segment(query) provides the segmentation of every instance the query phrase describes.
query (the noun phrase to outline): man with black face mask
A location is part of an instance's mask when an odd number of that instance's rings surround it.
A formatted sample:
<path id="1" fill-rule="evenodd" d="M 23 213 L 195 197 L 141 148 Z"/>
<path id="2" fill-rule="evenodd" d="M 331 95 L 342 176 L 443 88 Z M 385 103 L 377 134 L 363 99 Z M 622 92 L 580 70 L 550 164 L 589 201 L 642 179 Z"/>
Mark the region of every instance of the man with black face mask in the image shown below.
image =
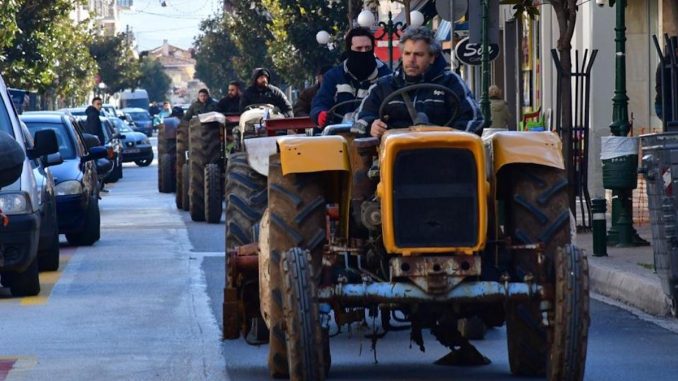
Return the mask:
<path id="1" fill-rule="evenodd" d="M 322 85 L 313 99 L 310 116 L 317 125 L 322 128 L 331 123 L 327 111 L 340 102 L 363 99 L 368 93 L 370 86 L 375 83 L 377 79 L 391 73 L 388 67 L 374 56 L 375 39 L 369 29 L 357 27 L 350 30 L 345 39 L 345 45 L 347 58 L 339 65 L 328 71 L 323 78 Z M 360 104 L 357 102 L 340 107 L 335 111 L 340 115 L 355 111 Z"/>

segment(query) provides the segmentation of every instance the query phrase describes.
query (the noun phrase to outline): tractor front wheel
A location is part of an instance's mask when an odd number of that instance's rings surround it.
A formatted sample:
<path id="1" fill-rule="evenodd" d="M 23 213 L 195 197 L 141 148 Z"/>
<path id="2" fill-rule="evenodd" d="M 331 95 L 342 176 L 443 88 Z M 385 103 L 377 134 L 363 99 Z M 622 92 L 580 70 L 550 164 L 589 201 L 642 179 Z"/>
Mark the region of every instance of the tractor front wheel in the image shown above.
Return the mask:
<path id="1" fill-rule="evenodd" d="M 289 368 L 289 376 L 292 381 L 323 381 L 325 377 L 324 352 L 317 349 L 323 347 L 324 341 L 319 316 L 318 306 L 314 299 L 316 292 L 310 254 L 309 252 L 299 248 L 293 248 L 283 254 L 282 263 L 284 296 L 283 300 L 284 320 L 286 326 L 287 352 Z"/>

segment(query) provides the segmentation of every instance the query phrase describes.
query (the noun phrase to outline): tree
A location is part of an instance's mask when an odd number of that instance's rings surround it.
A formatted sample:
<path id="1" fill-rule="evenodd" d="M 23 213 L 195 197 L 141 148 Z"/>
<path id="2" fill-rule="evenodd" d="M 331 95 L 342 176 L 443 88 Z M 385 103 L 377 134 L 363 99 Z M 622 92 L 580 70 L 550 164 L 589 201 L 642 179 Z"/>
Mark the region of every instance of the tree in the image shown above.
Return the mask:
<path id="1" fill-rule="evenodd" d="M 65 17 L 53 25 L 54 34 L 61 37 L 54 41 L 54 48 L 60 52 L 58 59 L 54 63 L 53 70 L 55 74 L 55 80 L 51 87 L 55 90 L 57 96 L 65 100 L 69 100 L 68 104 L 81 104 L 85 102 L 87 96 L 94 86 L 94 77 L 98 70 L 97 63 L 87 50 L 83 48 L 91 37 L 84 25 L 74 25 L 69 18 Z"/>
<path id="2" fill-rule="evenodd" d="M 329 50 L 318 45 L 315 39 L 316 33 L 321 30 L 325 30 L 342 40 L 343 31 L 347 30 L 349 25 L 346 18 L 347 10 L 346 4 L 342 2 L 332 2 L 328 3 L 324 0 L 263 0 L 263 4 L 272 17 L 269 26 L 273 39 L 268 42 L 268 52 L 272 59 L 276 69 L 288 83 L 302 86 L 304 80 L 312 78 L 317 68 L 325 65 L 337 63 L 341 49 Z"/>
<path id="3" fill-rule="evenodd" d="M 4 46 L 2 55 L 4 59 L 0 64 L 0 70 L 10 86 L 42 91 L 51 86 L 56 77 L 54 66 L 60 57 L 59 43 L 63 37 L 56 32 L 55 25 L 67 18 L 74 5 L 72 1 L 62 0 L 14 0 L 5 4 L 10 11 L 14 11 L 14 24 L 11 17 L 3 8 L 0 18 L 9 20 L 8 29 L 4 30 L 6 26 L 2 24 L 0 35 Z"/>
<path id="4" fill-rule="evenodd" d="M 163 101 L 167 99 L 167 95 L 170 89 L 171 79 L 165 72 L 163 66 L 156 60 L 144 59 L 141 64 L 141 79 L 139 83 L 139 86 L 147 91 L 151 101 Z"/>
<path id="5" fill-rule="evenodd" d="M 233 59 L 241 54 L 233 39 L 232 34 L 228 28 L 228 24 L 222 14 L 214 16 L 202 21 L 200 26 L 201 34 L 194 40 L 196 65 L 195 66 L 195 77 L 201 80 L 207 85 L 216 98 L 223 96 L 229 82 L 234 80 L 238 80 L 238 74 L 234 66 Z"/>
<path id="6" fill-rule="evenodd" d="M 224 27 L 229 30 L 239 54 L 231 57 L 232 64 L 238 75 L 249 83 L 250 78 L 254 68 L 265 67 L 272 71 L 272 82 L 277 83 L 277 74 L 271 58 L 268 54 L 267 44 L 274 38 L 269 29 L 271 16 L 264 8 L 261 0 L 231 0 L 232 12 L 225 15 L 225 22 Z"/>
<path id="7" fill-rule="evenodd" d="M 18 29 L 16 18 L 16 14 L 19 8 L 19 0 L 4 0 L 0 6 L 0 62 L 5 59 L 3 52 L 4 48 L 10 46 Z"/>
<path id="8" fill-rule="evenodd" d="M 139 61 L 134 57 L 133 52 L 128 41 L 128 37 L 125 33 L 121 33 L 115 36 L 98 36 L 92 40 L 88 47 L 89 52 L 96 61 L 99 67 L 99 74 L 102 80 L 106 85 L 106 92 L 112 94 L 128 88 L 133 88 L 137 87 L 141 79 L 141 73 Z"/>

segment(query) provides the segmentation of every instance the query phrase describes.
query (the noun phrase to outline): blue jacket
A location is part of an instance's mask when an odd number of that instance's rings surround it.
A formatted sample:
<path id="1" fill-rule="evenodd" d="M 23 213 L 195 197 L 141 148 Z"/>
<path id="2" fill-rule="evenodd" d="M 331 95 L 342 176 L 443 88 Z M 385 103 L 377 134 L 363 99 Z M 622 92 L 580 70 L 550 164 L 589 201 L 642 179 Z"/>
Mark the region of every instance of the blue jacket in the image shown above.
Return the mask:
<path id="1" fill-rule="evenodd" d="M 310 116 L 314 122 L 318 122 L 318 115 L 323 111 L 327 111 L 332 108 L 335 104 L 346 101 L 356 99 L 362 99 L 368 94 L 368 90 L 378 79 L 391 73 L 390 69 L 382 62 L 377 59 L 377 67 L 373 73 L 364 81 L 360 81 L 353 76 L 349 71 L 346 65 L 346 61 L 330 70 L 324 75 L 322 84 L 312 101 Z M 360 104 L 357 102 L 337 108 L 336 112 L 340 115 L 355 111 Z"/>
<path id="2" fill-rule="evenodd" d="M 430 83 L 445 86 L 455 94 L 458 101 L 443 91 L 425 88 L 410 92 L 409 95 L 417 111 L 427 115 L 429 123 L 433 125 L 444 125 L 450 120 L 453 111 L 457 111 L 456 117 L 449 127 L 481 134 L 484 120 L 478 104 L 464 81 L 456 74 L 447 70 L 447 65 L 445 59 L 439 55 L 431 66 L 418 82 L 408 82 L 405 78 L 404 71 L 399 67 L 394 74 L 379 79 L 361 105 L 354 128 L 363 135 L 368 135 L 373 121 L 379 118 L 379 109 L 383 101 L 387 96 L 400 88 L 418 83 Z M 406 128 L 414 124 L 401 96 L 397 97 L 384 106 L 384 114 L 389 116 L 387 123 L 389 129 L 396 128 Z"/>

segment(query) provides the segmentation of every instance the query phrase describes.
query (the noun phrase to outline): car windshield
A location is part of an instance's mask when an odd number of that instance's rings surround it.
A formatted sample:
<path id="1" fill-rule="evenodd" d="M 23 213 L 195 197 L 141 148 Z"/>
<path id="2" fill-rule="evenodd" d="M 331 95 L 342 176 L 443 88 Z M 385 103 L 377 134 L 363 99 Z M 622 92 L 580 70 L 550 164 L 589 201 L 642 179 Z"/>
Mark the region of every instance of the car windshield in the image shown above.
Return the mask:
<path id="1" fill-rule="evenodd" d="M 70 109 L 69 111 L 71 115 L 76 116 L 86 116 L 86 114 L 85 109 Z"/>
<path id="2" fill-rule="evenodd" d="M 118 118 L 110 118 L 111 124 L 112 122 L 119 133 L 129 132 L 133 132 L 133 130 L 126 125 L 125 122 Z"/>
<path id="3" fill-rule="evenodd" d="M 0 99 L 0 130 L 7 133 L 11 136 L 15 136 L 14 135 L 9 114 L 7 109 L 1 97 Z"/>
<path id="4" fill-rule="evenodd" d="M 34 137 L 37 131 L 52 129 L 56 135 L 59 148 L 59 153 L 64 160 L 76 158 L 75 147 L 70 134 L 68 132 L 65 125 L 61 123 L 50 123 L 24 120 L 29 130 Z"/>
<path id="5" fill-rule="evenodd" d="M 129 112 L 129 114 L 135 122 L 136 121 L 146 121 L 151 120 L 150 114 L 149 113 L 144 111 L 145 112 Z"/>

